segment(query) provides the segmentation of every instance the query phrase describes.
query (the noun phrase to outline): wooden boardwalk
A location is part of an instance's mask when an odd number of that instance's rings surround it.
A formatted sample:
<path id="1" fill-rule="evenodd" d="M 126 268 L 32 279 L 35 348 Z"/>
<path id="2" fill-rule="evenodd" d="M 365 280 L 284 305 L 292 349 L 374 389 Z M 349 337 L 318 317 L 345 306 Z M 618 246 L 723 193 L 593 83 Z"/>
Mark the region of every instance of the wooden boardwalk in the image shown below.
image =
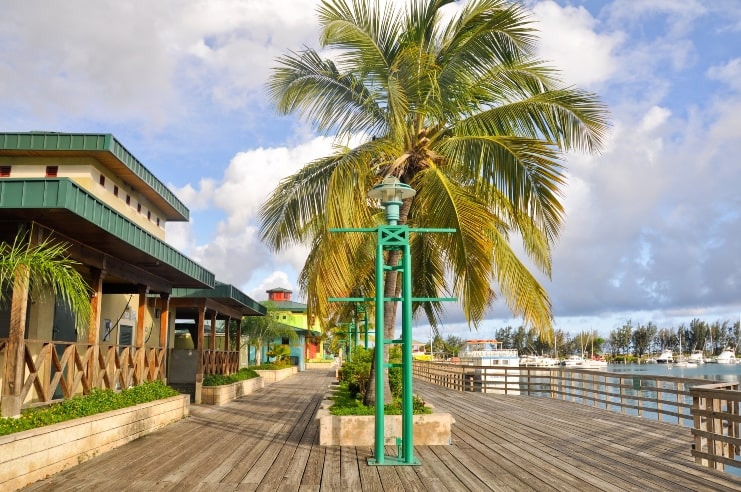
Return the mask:
<path id="1" fill-rule="evenodd" d="M 689 455 L 691 440 L 689 430 L 567 402 L 535 397 L 458 393 L 415 380 L 415 390 L 439 410 L 455 414 L 452 446 L 417 446 L 415 450 L 422 466 L 366 466 L 372 448 L 319 447 L 315 414 L 333 377 L 325 371 L 306 371 L 221 407 L 192 406 L 189 418 L 23 489 L 31 491 L 253 491 L 487 491 L 567 490 L 572 491 L 616 491 L 741 490 L 741 478 L 696 466 Z"/>

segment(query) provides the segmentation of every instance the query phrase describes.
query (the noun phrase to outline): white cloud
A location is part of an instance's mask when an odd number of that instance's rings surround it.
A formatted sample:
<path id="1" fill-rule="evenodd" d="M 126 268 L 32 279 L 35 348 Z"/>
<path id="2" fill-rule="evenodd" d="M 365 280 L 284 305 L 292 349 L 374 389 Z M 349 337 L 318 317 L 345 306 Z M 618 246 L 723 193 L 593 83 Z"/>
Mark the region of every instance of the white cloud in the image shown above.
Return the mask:
<path id="1" fill-rule="evenodd" d="M 615 50 L 621 45 L 624 35 L 619 32 L 600 34 L 596 32 L 598 21 L 583 7 L 560 6 L 551 0 L 537 3 L 533 9 L 540 32 L 539 52 L 544 59 L 549 61 L 561 71 L 566 82 L 584 87 L 589 87 L 600 83 L 608 79 L 620 68 L 614 57 Z"/>
<path id="2" fill-rule="evenodd" d="M 711 79 L 719 81 L 727 85 L 735 91 L 741 92 L 741 58 L 734 58 L 724 65 L 710 67 L 707 72 L 707 76 Z"/>
<path id="3" fill-rule="evenodd" d="M 0 79 L 0 101 L 25 106 L 38 115 L 60 111 L 71 115 L 99 120 L 139 121 L 151 129 L 159 129 L 184 117 L 194 117 L 192 93 L 207 93 L 211 100 L 227 108 L 243 107 L 246 101 L 259 98 L 273 59 L 290 47 L 297 47 L 316 39 L 314 10 L 316 3 L 311 0 L 281 0 L 279 8 L 270 0 L 212 0 L 205 2 L 115 0 L 50 2 L 30 0 L 5 4 L 0 22 L 0 41 L 5 49 L 0 68 Z"/>

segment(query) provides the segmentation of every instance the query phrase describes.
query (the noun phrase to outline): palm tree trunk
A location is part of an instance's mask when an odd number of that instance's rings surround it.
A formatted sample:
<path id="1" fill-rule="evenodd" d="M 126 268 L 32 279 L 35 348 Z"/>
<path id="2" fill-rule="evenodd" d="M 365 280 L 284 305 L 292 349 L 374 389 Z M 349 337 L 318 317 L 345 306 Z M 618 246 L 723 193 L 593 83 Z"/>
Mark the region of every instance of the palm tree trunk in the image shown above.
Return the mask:
<path id="1" fill-rule="evenodd" d="M 384 340 L 388 341 L 394 339 L 395 335 L 395 324 L 398 301 L 392 301 L 384 303 Z M 371 363 L 370 377 L 367 383 L 363 404 L 367 406 L 375 406 L 376 399 L 375 382 L 377 368 L 375 362 L 375 357 L 373 357 Z M 395 271 L 389 271 L 386 275 L 384 281 L 384 298 L 397 297 L 401 286 L 398 281 L 400 274 Z M 406 199 L 400 209 L 398 224 L 401 225 L 406 224 L 408 215 L 413 199 Z M 391 266 L 398 266 L 402 252 L 399 250 L 393 250 L 388 252 L 386 261 L 386 265 Z M 392 398 L 388 375 L 388 368 L 383 368 L 384 392 L 384 401 L 391 402 Z M 388 364 L 389 358 L 389 345 L 385 343 L 383 347 L 384 353 L 384 361 Z M 379 330 L 378 325 L 375 330 Z"/>

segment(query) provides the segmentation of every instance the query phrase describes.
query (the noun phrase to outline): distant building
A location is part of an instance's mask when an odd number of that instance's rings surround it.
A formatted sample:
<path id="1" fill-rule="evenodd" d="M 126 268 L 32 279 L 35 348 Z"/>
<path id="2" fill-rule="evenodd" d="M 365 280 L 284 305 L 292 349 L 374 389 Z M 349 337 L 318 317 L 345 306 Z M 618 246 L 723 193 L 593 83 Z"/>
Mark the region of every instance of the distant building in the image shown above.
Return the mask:
<path id="1" fill-rule="evenodd" d="M 275 288 L 267 291 L 268 300 L 260 302 L 267 307 L 268 315 L 278 322 L 294 329 L 299 339 L 297 344 L 290 344 L 284 339 L 276 339 L 270 344 L 289 344 L 291 350 L 291 356 L 301 371 L 305 369 L 305 361 L 323 357 L 323 344 L 321 340 L 322 329 L 317 319 L 309 319 L 306 304 L 296 302 L 291 300 L 292 291 L 284 288 Z M 262 349 L 267 351 L 267 346 Z"/>

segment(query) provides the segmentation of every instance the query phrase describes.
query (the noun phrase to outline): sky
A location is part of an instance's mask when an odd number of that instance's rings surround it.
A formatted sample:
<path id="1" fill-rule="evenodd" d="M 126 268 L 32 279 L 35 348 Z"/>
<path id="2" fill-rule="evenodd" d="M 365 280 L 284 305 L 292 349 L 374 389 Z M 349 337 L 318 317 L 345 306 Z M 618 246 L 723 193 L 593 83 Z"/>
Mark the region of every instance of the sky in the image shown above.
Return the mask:
<path id="1" fill-rule="evenodd" d="M 697 317 L 706 321 L 740 320 L 741 303 L 741 0 L 524 0 L 541 37 L 540 56 L 560 70 L 563 81 L 597 93 L 610 109 L 612 125 L 605 149 L 598 155 L 568 154 L 564 229 L 553 251 L 553 274 L 541 280 L 552 298 L 556 328 L 573 334 L 592 329 L 605 335 L 628 321 L 674 328 Z M 186 204 L 191 213 L 189 223 L 167 223 L 166 241 L 257 301 L 266 299 L 266 289 L 281 287 L 294 290 L 294 300 L 302 300 L 296 280 L 307 251 L 299 246 L 275 254 L 259 242 L 257 209 L 279 181 L 311 160 L 329 153 L 331 140 L 317 135 L 297 117 L 279 116 L 266 95 L 265 84 L 278 56 L 305 46 L 318 48 L 317 0 L 68 0 L 64 2 L 0 0 L 4 16 L 0 17 L 0 131 L 43 131 L 111 133 Z M 440 334 L 466 337 L 492 336 L 497 327 L 520 325 L 499 300 L 473 335 L 456 305 L 449 305 Z M 423 319 L 414 324 L 414 337 L 425 340 L 430 331 Z"/>

